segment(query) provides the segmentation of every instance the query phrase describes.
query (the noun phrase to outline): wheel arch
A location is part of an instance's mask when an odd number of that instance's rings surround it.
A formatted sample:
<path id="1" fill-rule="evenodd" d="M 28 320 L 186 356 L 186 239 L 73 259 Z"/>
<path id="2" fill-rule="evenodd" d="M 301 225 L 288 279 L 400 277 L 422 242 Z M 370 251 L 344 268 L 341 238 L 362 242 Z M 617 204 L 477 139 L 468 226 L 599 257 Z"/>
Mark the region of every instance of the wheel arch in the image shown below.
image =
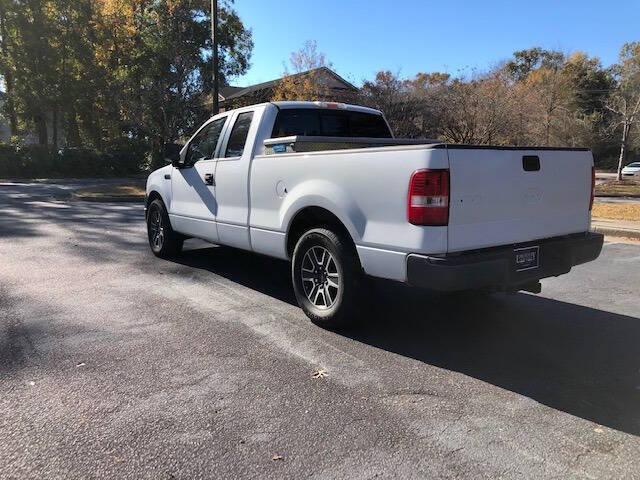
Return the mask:
<path id="1" fill-rule="evenodd" d="M 149 208 L 147 207 L 156 199 L 160 199 L 166 207 L 166 205 L 163 199 L 161 194 L 156 190 L 151 190 L 148 194 L 146 198 L 146 202 L 145 207 Z"/>
<path id="2" fill-rule="evenodd" d="M 337 227 L 353 245 L 358 244 L 363 235 L 367 221 L 357 202 L 348 191 L 336 183 L 325 180 L 314 179 L 305 181 L 295 186 L 287 195 L 280 207 L 279 218 L 282 231 L 286 232 L 285 248 L 288 257 L 291 258 L 291 253 L 300 234 L 301 225 L 309 227 L 328 225 Z"/>
<path id="3" fill-rule="evenodd" d="M 319 206 L 306 206 L 297 211 L 293 216 L 287 229 L 286 240 L 286 250 L 288 258 L 292 258 L 294 248 L 300 237 L 306 231 L 313 228 L 322 227 L 336 230 L 343 235 L 349 242 L 356 253 L 355 242 L 349 230 L 339 217 L 327 209 Z"/>
<path id="4" fill-rule="evenodd" d="M 166 205 L 161 195 L 158 191 L 154 190 L 152 190 L 146 195 L 145 202 L 145 219 L 147 218 L 148 210 L 150 205 L 154 200 L 158 199 L 164 204 L 166 209 Z"/>

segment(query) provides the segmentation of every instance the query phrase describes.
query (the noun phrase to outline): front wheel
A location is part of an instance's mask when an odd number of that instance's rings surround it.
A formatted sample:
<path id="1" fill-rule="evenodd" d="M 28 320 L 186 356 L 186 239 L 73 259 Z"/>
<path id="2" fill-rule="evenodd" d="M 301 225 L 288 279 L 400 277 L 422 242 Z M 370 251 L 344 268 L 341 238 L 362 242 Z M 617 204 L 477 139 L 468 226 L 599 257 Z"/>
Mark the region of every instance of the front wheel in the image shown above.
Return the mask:
<path id="1" fill-rule="evenodd" d="M 148 208 L 147 219 L 147 228 L 149 244 L 153 253 L 160 258 L 168 258 L 176 255 L 181 252 L 184 240 L 183 237 L 172 229 L 166 209 L 163 203 L 160 199 L 155 199 L 150 204 Z"/>
<path id="2" fill-rule="evenodd" d="M 345 235 L 325 228 L 317 228 L 305 232 L 298 241 L 294 250 L 292 262 L 292 279 L 297 302 L 312 322 L 324 328 L 336 329 L 345 327 L 354 322 L 360 306 L 361 296 L 362 272 L 355 250 Z"/>

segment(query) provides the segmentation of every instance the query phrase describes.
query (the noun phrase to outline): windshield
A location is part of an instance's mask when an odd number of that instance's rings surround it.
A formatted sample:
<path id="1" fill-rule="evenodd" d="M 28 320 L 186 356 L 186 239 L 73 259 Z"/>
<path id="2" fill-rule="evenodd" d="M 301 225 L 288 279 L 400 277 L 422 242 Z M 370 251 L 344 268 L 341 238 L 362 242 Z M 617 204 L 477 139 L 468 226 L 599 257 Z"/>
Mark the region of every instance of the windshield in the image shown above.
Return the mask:
<path id="1" fill-rule="evenodd" d="M 276 138 L 296 135 L 307 136 L 391 138 L 391 133 L 382 115 L 355 111 L 305 108 L 299 109 L 283 109 L 278 113 L 272 134 L 272 138 Z"/>

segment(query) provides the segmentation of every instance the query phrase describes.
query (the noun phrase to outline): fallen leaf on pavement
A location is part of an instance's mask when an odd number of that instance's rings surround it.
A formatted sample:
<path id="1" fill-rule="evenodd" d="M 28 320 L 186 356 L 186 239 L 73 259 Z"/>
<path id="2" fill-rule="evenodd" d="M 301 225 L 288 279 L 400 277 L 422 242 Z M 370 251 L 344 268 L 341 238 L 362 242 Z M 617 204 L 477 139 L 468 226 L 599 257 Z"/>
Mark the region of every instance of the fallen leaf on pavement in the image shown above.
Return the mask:
<path id="1" fill-rule="evenodd" d="M 327 375 L 327 371 L 324 369 L 318 369 L 312 374 L 312 378 L 325 378 Z"/>
<path id="2" fill-rule="evenodd" d="M 284 460 L 284 457 L 280 455 L 276 454 L 272 457 L 273 462 L 274 461 L 279 461 Z"/>

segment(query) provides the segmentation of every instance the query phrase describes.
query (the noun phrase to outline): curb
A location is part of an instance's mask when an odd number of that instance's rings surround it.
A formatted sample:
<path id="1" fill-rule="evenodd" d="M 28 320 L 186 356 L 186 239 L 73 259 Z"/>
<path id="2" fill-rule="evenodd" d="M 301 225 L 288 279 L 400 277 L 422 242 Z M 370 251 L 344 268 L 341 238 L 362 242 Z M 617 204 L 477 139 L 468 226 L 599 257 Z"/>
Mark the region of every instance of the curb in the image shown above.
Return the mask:
<path id="1" fill-rule="evenodd" d="M 121 202 L 124 203 L 129 202 L 127 203 L 133 202 L 140 203 L 144 202 L 144 197 L 138 196 L 104 196 L 94 197 L 77 195 L 72 192 L 71 197 L 73 200 L 96 203 L 117 203 Z"/>
<path id="2" fill-rule="evenodd" d="M 629 238 L 633 239 L 640 240 L 640 231 L 636 230 L 630 230 L 622 228 L 616 228 L 596 226 L 592 226 L 592 231 L 603 234 L 606 236 L 612 236 Z"/>
<path id="3" fill-rule="evenodd" d="M 94 184 L 110 184 L 119 183 L 124 180 L 134 182 L 138 181 L 142 184 L 146 182 L 147 175 L 140 175 L 142 176 L 108 177 L 68 177 L 46 178 L 22 177 L 18 177 L 0 178 L 0 183 L 32 183 L 47 184 L 70 183 L 90 182 Z"/>
<path id="4" fill-rule="evenodd" d="M 640 199 L 640 194 L 634 194 L 628 195 L 630 194 L 608 193 L 597 193 L 593 196 L 596 198 L 621 198 L 636 199 Z"/>

